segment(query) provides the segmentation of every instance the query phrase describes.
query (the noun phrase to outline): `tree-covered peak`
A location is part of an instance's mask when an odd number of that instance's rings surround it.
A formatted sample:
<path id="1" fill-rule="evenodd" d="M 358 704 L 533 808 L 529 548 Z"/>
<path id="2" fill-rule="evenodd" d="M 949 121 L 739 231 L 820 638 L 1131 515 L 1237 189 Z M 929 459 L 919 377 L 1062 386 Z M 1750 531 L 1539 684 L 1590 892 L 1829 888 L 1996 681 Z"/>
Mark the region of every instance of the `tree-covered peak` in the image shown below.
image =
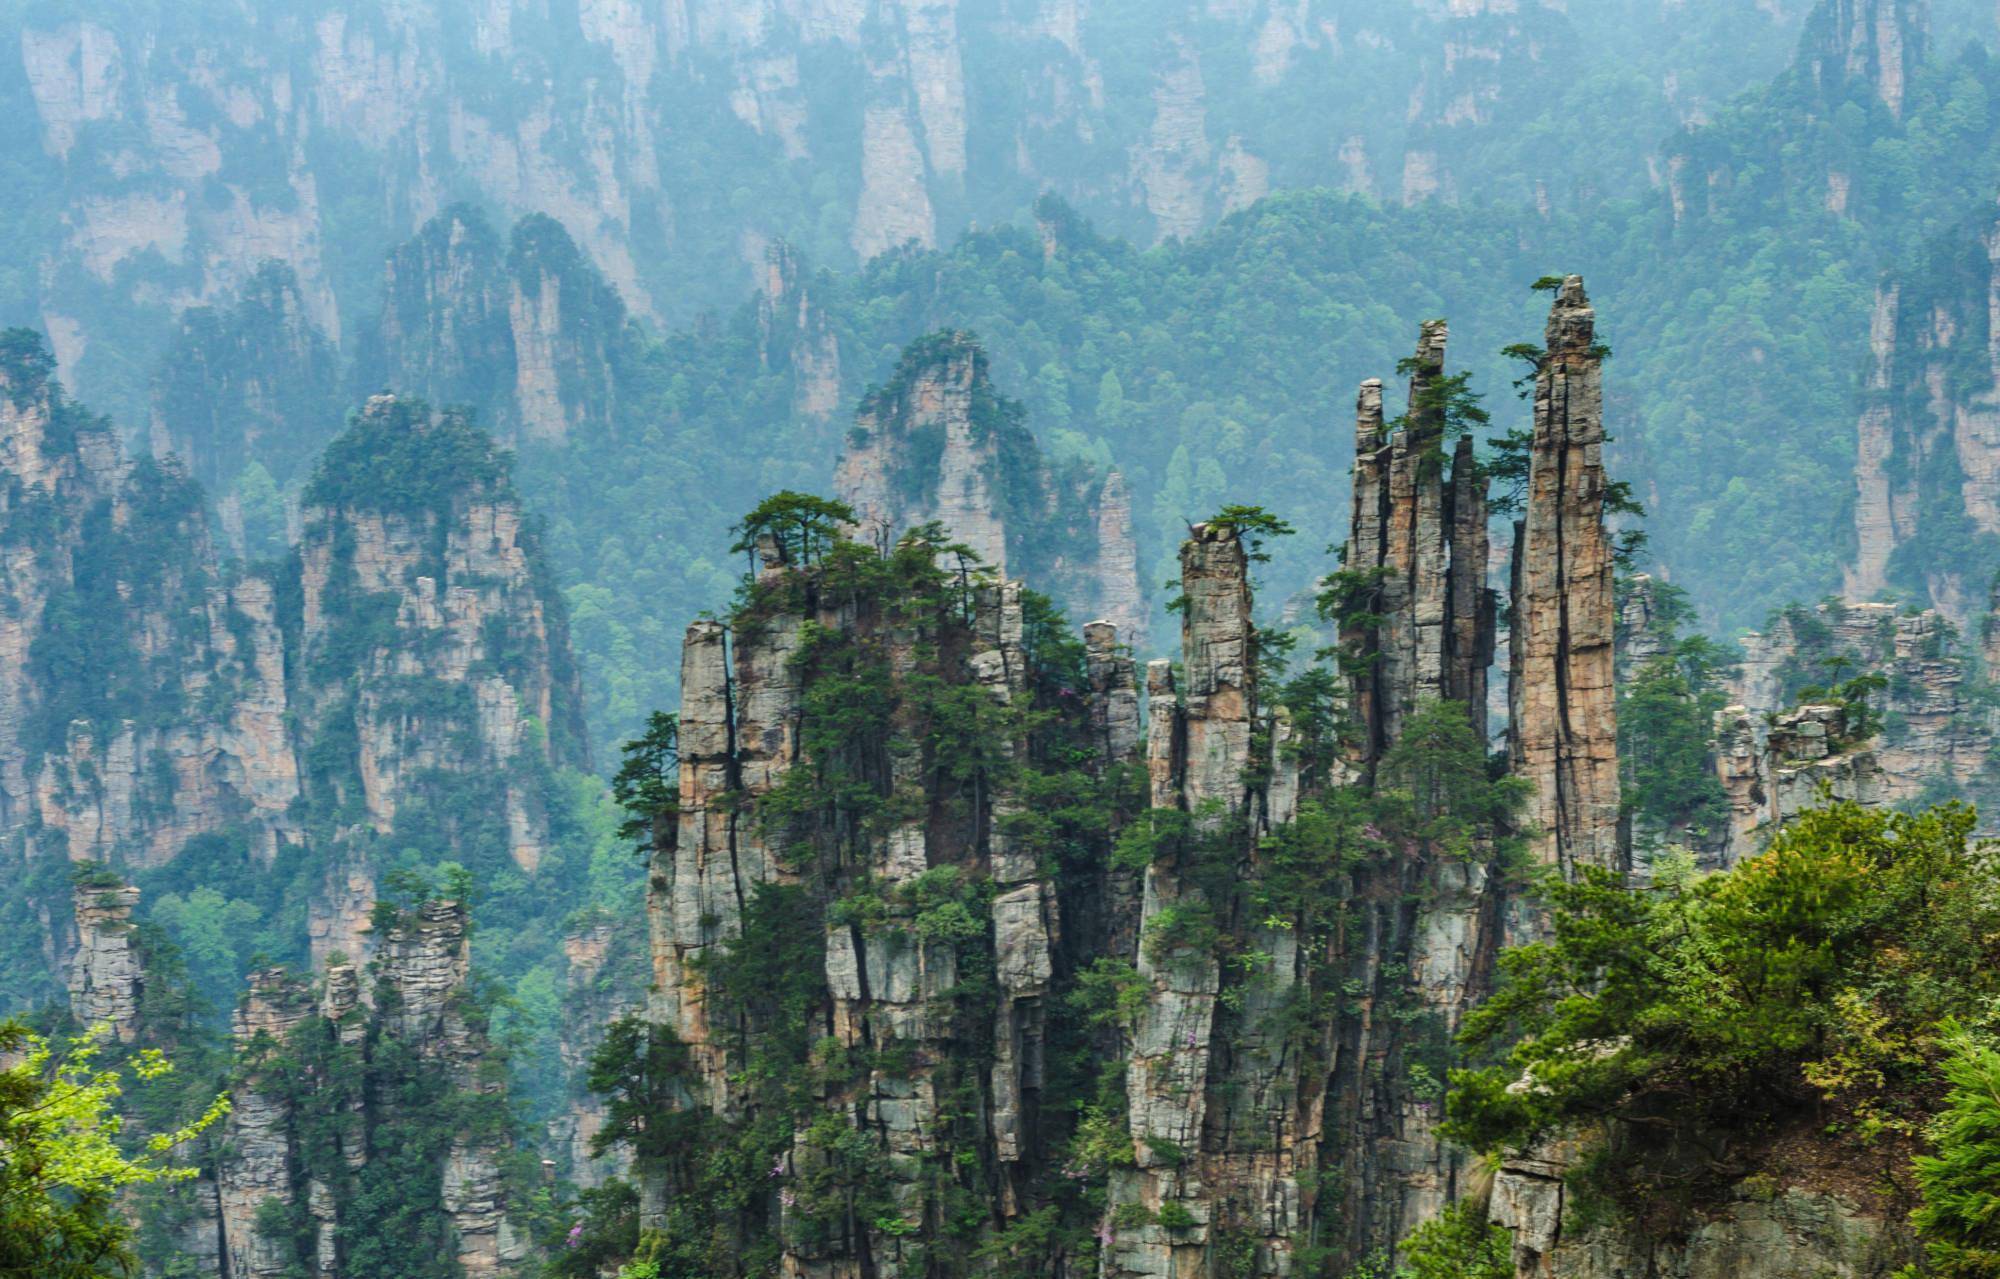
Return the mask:
<path id="1" fill-rule="evenodd" d="M 304 494 L 305 505 L 417 517 L 427 513 L 447 514 L 460 497 L 478 493 L 512 493 L 511 453 L 498 447 L 466 410 L 454 408 L 436 411 L 424 400 L 384 394 L 371 397 L 324 453 Z"/>
<path id="2" fill-rule="evenodd" d="M 57 364 L 42 334 L 36 330 L 24 327 L 12 327 L 0 332 L 0 378 L 10 399 L 19 407 L 40 394 L 52 382 Z"/>
<path id="3" fill-rule="evenodd" d="M 969 362 L 971 385 L 991 387 L 987 355 L 977 336 L 966 330 L 946 329 L 927 333 L 904 346 L 888 382 L 865 392 L 860 408 L 862 414 L 880 414 L 894 409 L 918 383 L 944 374 L 955 365 Z"/>

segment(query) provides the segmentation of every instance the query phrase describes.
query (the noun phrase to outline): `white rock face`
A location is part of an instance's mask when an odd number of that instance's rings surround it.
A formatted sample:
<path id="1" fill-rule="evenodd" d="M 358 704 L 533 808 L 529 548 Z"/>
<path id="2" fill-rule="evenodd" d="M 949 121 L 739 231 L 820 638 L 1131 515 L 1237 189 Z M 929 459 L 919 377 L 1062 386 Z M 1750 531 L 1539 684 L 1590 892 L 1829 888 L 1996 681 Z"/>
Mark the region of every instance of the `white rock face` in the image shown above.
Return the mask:
<path id="1" fill-rule="evenodd" d="M 139 900 L 139 889 L 127 886 L 96 887 L 81 884 L 75 891 L 75 920 L 79 943 L 70 965 L 68 981 L 71 1015 L 85 1027 L 105 1026 L 117 1041 L 129 1043 L 137 1039 L 137 1020 L 144 975 L 135 944 L 131 915 Z"/>

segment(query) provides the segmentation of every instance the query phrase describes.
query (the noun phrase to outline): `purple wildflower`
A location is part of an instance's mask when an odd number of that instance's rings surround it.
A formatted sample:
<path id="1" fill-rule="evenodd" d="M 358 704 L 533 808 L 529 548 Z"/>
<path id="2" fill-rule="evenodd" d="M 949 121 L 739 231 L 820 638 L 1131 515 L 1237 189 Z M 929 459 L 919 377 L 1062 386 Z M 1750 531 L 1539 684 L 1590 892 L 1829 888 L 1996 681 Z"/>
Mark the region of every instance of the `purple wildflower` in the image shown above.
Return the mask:
<path id="1" fill-rule="evenodd" d="M 571 1249 L 579 1248 L 582 1242 L 583 1228 L 582 1223 L 575 1223 L 569 1230 L 566 1240 L 566 1246 Z"/>

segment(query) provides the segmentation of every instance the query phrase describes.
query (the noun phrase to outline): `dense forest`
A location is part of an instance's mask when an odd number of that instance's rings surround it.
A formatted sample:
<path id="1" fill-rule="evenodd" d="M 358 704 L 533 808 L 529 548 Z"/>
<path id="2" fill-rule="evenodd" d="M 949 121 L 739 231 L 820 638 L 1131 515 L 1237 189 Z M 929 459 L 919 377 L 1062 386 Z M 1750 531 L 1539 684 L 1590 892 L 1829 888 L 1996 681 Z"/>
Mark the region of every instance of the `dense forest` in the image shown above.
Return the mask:
<path id="1" fill-rule="evenodd" d="M 2000 1276 L 1994 805 L 2000 785 L 2000 12 L 1976 0 L 1307 3 L 372 0 L 16 0 L 0 80 L 0 510 L 0 1274 L 224 1279 L 943 1279 L 976 1273 L 1110 1279 L 1811 1279 Z"/>

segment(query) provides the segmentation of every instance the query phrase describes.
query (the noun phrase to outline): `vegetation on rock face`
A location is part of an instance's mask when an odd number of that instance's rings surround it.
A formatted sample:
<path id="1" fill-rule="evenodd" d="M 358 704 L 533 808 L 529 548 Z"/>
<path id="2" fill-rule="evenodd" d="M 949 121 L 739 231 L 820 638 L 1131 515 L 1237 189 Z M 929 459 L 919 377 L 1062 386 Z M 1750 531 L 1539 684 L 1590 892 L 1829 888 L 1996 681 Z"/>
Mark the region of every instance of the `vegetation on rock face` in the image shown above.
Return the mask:
<path id="1" fill-rule="evenodd" d="M 452 503 L 473 494 L 496 495 L 510 491 L 510 459 L 463 411 L 452 409 L 435 412 L 423 400 L 378 397 L 329 445 L 316 466 L 302 498 L 308 506 L 399 515 L 410 518 L 430 515 L 448 519 Z"/>
<path id="2" fill-rule="evenodd" d="M 1686 864 L 1656 863 L 1652 885 L 1626 888 L 1604 873 L 1545 889 L 1554 909 L 1552 939 L 1504 952 L 1499 990 L 1467 1019 L 1463 1040 L 1491 1063 L 1455 1072 L 1447 1100 L 1450 1132 L 1481 1151 L 1523 1147 L 1557 1132 L 1581 1132 L 1596 1148 L 1583 1183 L 1640 1217 L 1666 1223 L 1729 1182 L 1755 1172 L 1773 1137 L 1829 1121 L 1857 1163 L 1902 1161 L 1936 1103 L 1936 1071 L 1953 1017 L 1987 1024 L 2000 983 L 1993 938 L 2000 935 L 2000 874 L 1991 847 L 1972 841 L 1973 813 L 1955 805 L 1912 816 L 1840 803 L 1804 814 L 1777 834 L 1767 851 L 1728 873 L 1700 877 Z"/>
<path id="3" fill-rule="evenodd" d="M 192 1179 L 196 1168 L 175 1162 L 176 1152 L 195 1141 L 227 1113 L 227 1101 L 219 1098 L 192 1120 L 143 1136 L 134 1151 L 130 1138 L 119 1140 L 126 1121 L 118 1106 L 127 1078 L 122 1070 L 100 1064 L 102 1027 L 57 1045 L 14 1020 L 0 1026 L 0 1126 L 0 1275 L 40 1279 L 89 1279 L 133 1272 L 140 1258 L 134 1247 L 135 1230 L 118 1197 L 135 1188 Z M 156 1049 L 137 1053 L 127 1065 L 132 1078 L 146 1084 L 171 1074 L 174 1064 Z"/>

